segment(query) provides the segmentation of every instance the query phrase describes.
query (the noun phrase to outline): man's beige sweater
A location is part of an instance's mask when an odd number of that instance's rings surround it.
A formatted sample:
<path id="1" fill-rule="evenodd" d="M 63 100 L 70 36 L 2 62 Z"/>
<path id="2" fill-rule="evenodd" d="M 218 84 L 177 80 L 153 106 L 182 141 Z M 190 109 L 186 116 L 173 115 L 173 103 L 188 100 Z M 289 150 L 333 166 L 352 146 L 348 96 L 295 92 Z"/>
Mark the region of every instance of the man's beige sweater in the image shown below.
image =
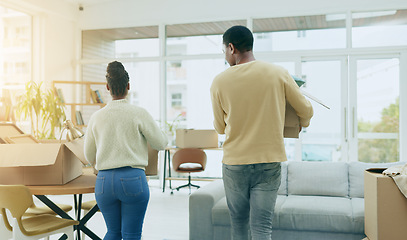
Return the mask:
<path id="1" fill-rule="evenodd" d="M 223 164 L 235 165 L 276 162 L 287 161 L 285 150 L 283 134 L 284 126 L 286 101 L 288 101 L 295 110 L 300 119 L 301 127 L 307 127 L 313 114 L 313 109 L 311 104 L 301 93 L 297 84 L 286 70 L 276 65 L 258 60 L 233 66 L 216 76 L 211 87 L 211 96 L 214 115 L 214 128 L 220 134 L 227 134 L 223 147 L 224 154 L 223 159 Z"/>

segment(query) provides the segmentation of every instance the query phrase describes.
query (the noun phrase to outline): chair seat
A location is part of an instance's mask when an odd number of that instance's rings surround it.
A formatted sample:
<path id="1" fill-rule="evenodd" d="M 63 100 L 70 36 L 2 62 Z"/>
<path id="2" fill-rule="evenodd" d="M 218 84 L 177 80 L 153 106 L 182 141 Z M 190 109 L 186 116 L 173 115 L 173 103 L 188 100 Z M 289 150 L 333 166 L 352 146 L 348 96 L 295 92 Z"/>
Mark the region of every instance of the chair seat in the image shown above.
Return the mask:
<path id="1" fill-rule="evenodd" d="M 27 209 L 23 216 L 26 217 L 30 216 L 34 216 L 42 214 L 48 214 L 55 215 L 56 213 L 51 209 L 47 206 L 40 206 L 42 207 L 34 206 L 36 207 L 31 207 Z M 72 206 L 64 204 L 58 204 L 56 205 L 64 211 L 64 212 L 68 212 L 72 210 Z"/>
<path id="2" fill-rule="evenodd" d="M 201 164 L 197 163 L 184 163 L 178 166 L 177 171 L 183 171 L 187 172 L 196 171 L 202 171 L 204 170 Z"/>
<path id="3" fill-rule="evenodd" d="M 41 215 L 33 217 L 26 218 L 22 220 L 22 224 L 26 231 L 29 236 L 37 235 L 57 230 L 62 228 L 79 224 L 79 222 L 74 220 L 64 219 L 51 215 L 43 214 L 45 215 Z"/>
<path id="4" fill-rule="evenodd" d="M 96 200 L 93 200 L 89 201 L 82 203 L 82 210 L 90 211 L 97 203 L 96 204 Z"/>

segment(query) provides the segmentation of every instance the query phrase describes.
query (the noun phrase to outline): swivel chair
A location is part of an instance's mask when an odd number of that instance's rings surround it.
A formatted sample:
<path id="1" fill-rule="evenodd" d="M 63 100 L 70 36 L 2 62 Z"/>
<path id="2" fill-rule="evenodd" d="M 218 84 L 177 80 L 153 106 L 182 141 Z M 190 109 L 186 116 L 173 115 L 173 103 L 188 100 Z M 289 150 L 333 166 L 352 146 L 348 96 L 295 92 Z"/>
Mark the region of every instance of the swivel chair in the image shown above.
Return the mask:
<path id="1" fill-rule="evenodd" d="M 184 185 L 175 188 L 178 192 L 180 188 L 189 187 L 190 192 L 192 187 L 200 188 L 200 186 L 191 183 L 191 172 L 201 172 L 205 170 L 207 159 L 206 153 L 202 149 L 194 148 L 185 148 L 177 151 L 174 155 L 172 160 L 173 168 L 176 172 L 184 173 L 188 173 L 188 183 Z M 171 194 L 174 192 L 172 190 Z"/>

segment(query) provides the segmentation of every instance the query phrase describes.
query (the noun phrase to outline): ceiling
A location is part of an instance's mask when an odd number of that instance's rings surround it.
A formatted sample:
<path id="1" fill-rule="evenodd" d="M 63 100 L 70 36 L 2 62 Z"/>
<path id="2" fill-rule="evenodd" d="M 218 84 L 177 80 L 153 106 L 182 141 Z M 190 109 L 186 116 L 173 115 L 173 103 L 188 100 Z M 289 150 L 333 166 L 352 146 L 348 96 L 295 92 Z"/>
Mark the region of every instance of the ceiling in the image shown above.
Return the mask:
<path id="1" fill-rule="evenodd" d="M 106 3 L 104 2 L 116 1 L 114 0 L 62 0 L 64 1 L 73 4 L 73 5 L 85 7 L 97 4 Z"/>

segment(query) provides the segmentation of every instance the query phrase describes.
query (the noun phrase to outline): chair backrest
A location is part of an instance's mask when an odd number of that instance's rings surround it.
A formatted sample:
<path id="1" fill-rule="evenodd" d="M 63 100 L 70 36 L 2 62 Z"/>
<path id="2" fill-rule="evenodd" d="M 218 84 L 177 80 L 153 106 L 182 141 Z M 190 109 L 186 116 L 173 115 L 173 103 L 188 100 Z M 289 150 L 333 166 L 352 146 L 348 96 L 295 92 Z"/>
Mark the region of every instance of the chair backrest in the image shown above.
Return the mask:
<path id="1" fill-rule="evenodd" d="M 180 165 L 184 163 L 197 163 L 202 165 L 203 170 L 205 169 L 207 160 L 207 156 L 205 152 L 201 149 L 195 148 L 185 148 L 177 151 L 174 155 L 172 160 L 174 168 L 176 169 Z"/>
<path id="2" fill-rule="evenodd" d="M 24 214 L 29 207 L 33 205 L 33 201 L 31 192 L 26 186 L 22 185 L 0 185 L 0 205 L 1 213 L 5 213 L 3 209 L 8 209 L 13 217 L 17 219 L 17 220 L 21 220 L 22 215 Z"/>

